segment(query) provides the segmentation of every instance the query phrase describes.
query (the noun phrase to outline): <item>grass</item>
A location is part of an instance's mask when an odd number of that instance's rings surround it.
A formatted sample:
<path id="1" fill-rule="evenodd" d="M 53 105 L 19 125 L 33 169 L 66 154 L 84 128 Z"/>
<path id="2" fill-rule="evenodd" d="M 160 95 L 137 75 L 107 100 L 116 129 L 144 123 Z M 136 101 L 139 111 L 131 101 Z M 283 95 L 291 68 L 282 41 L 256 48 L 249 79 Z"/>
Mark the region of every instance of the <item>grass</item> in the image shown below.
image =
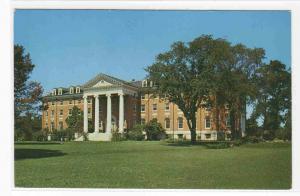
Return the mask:
<path id="1" fill-rule="evenodd" d="M 192 146 L 188 145 L 170 145 L 164 142 L 141 142 L 125 141 L 123 142 L 83 142 L 51 143 L 21 143 L 15 144 L 15 183 L 16 187 L 95 188 L 167 188 L 214 189 L 218 188 L 231 189 L 291 189 L 291 143 L 270 143 L 248 144 L 237 147 L 222 149 L 208 149 L 201 145 Z"/>

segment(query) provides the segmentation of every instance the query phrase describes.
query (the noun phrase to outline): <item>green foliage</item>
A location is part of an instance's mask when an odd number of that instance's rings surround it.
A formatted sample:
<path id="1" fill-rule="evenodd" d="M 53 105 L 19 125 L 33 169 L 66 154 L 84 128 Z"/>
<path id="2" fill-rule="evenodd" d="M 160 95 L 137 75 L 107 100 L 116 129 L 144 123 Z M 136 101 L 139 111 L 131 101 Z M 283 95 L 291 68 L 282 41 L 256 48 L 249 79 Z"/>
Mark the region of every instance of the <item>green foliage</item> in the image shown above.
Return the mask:
<path id="1" fill-rule="evenodd" d="M 74 136 L 75 138 L 75 133 L 73 129 L 69 128 L 62 130 L 57 130 L 53 131 L 53 133 L 51 135 L 51 140 L 54 141 L 71 141 L 75 139 Z"/>
<path id="2" fill-rule="evenodd" d="M 211 142 L 204 145 L 209 149 L 221 149 L 228 148 L 230 147 L 230 143 L 228 142 Z"/>
<path id="3" fill-rule="evenodd" d="M 20 116 L 17 118 L 15 124 L 19 126 L 16 126 L 15 128 L 15 132 L 14 137 L 15 135 L 15 141 L 29 141 L 34 140 L 33 136 L 35 133 L 35 135 L 42 130 L 41 124 L 42 124 L 41 120 L 41 116 L 37 115 L 33 115 L 29 113 L 25 114 L 27 115 Z"/>
<path id="4" fill-rule="evenodd" d="M 247 136 L 243 138 L 242 139 L 243 143 L 257 143 L 265 141 L 261 138 L 263 137 L 253 136 Z"/>
<path id="5" fill-rule="evenodd" d="M 164 139 L 166 138 L 166 134 L 165 131 L 162 126 L 157 120 L 158 119 L 154 118 L 145 125 L 145 131 L 147 136 L 147 140 L 159 140 Z"/>
<path id="6" fill-rule="evenodd" d="M 130 140 L 133 140 L 140 141 L 145 139 L 145 137 L 143 133 L 144 127 L 145 129 L 144 125 L 138 124 L 136 124 L 132 129 L 128 130 L 127 134 L 127 138 Z"/>
<path id="7" fill-rule="evenodd" d="M 73 132 L 82 133 L 83 131 L 83 112 L 76 106 L 75 105 L 72 109 L 71 113 L 72 114 L 67 117 L 66 122 L 68 126 L 68 128 L 72 130 Z"/>
<path id="8" fill-rule="evenodd" d="M 268 130 L 264 130 L 263 132 L 263 136 L 262 134 L 264 140 L 270 141 L 274 139 L 275 137 L 275 132 L 273 131 Z"/>
<path id="9" fill-rule="evenodd" d="M 273 138 L 275 133 L 281 126 L 281 124 L 285 124 L 285 126 L 290 126 L 291 122 L 289 119 L 291 112 L 291 73 L 286 68 L 286 66 L 279 61 L 275 60 L 270 62 L 269 64 L 265 64 L 257 70 L 255 81 L 258 88 L 258 92 L 256 97 L 255 108 L 253 114 L 253 118 L 257 119 L 260 118 L 263 120 L 263 130 L 270 130 Z"/>
<path id="10" fill-rule="evenodd" d="M 112 137 L 111 141 L 115 141 L 114 142 L 118 141 L 122 141 L 126 140 L 125 135 L 116 131 L 113 131 L 112 133 Z"/>
<path id="11" fill-rule="evenodd" d="M 289 140 L 290 142 L 291 138 L 291 131 L 286 129 L 281 128 L 281 129 L 276 130 L 275 134 L 275 138 L 282 140 Z"/>
<path id="12" fill-rule="evenodd" d="M 39 135 L 33 132 L 41 131 L 41 118 L 38 114 L 41 108 L 40 103 L 42 97 L 43 89 L 39 82 L 32 81 L 28 81 L 30 75 L 33 70 L 35 66 L 32 62 L 29 53 L 25 54 L 25 48 L 20 45 L 15 45 L 14 48 L 14 106 L 15 128 L 15 140 L 32 140 L 33 135 Z"/>
<path id="13" fill-rule="evenodd" d="M 48 136 L 46 131 L 42 130 L 44 131 L 41 131 L 33 132 L 32 136 L 32 140 L 35 141 L 47 141 L 47 136 Z"/>
<path id="14" fill-rule="evenodd" d="M 159 54 L 154 63 L 145 70 L 149 73 L 149 79 L 153 81 L 156 85 L 153 92 L 163 95 L 166 95 L 170 102 L 175 103 L 183 112 L 191 132 L 191 138 L 192 142 L 196 142 L 196 112 L 199 107 L 206 107 L 212 105 L 217 109 L 226 103 L 230 106 L 231 131 L 234 138 L 240 135 L 240 131 L 239 126 L 235 127 L 237 121 L 236 116 L 240 116 L 241 112 L 245 111 L 246 101 L 255 93 L 255 85 L 253 85 L 252 78 L 255 71 L 262 63 L 264 56 L 264 50 L 260 48 L 251 49 L 241 44 L 233 45 L 224 39 L 215 39 L 209 35 L 203 35 L 188 43 L 178 42 L 174 43 L 169 51 Z M 216 114 L 217 129 L 219 127 L 219 115 Z"/>

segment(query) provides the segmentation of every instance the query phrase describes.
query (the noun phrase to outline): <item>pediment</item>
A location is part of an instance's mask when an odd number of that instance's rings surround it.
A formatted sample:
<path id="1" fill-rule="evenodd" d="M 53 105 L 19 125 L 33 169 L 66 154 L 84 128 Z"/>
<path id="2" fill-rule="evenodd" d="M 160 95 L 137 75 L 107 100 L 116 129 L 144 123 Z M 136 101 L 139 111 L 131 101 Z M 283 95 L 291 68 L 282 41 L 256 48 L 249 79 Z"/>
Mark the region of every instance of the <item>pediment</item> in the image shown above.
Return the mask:
<path id="1" fill-rule="evenodd" d="M 91 87 L 101 87 L 112 86 L 113 84 L 108 82 L 104 80 L 101 80 L 99 81 L 95 84 Z"/>

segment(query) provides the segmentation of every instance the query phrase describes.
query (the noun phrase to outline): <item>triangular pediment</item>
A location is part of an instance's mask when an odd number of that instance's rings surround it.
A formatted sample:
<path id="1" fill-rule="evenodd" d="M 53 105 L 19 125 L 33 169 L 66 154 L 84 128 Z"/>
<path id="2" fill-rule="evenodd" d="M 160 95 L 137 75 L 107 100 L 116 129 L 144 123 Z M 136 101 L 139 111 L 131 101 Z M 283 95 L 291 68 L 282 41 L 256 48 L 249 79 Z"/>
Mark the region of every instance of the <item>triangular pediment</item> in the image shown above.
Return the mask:
<path id="1" fill-rule="evenodd" d="M 112 86 L 113 84 L 108 82 L 104 80 L 101 80 L 99 81 L 95 84 L 91 87 L 99 87 Z"/>
<path id="2" fill-rule="evenodd" d="M 95 88 L 100 87 L 117 86 L 121 86 L 125 84 L 126 86 L 127 82 L 124 81 L 114 77 L 104 74 L 100 73 L 102 74 L 99 74 L 95 77 L 83 85 L 84 88 Z"/>

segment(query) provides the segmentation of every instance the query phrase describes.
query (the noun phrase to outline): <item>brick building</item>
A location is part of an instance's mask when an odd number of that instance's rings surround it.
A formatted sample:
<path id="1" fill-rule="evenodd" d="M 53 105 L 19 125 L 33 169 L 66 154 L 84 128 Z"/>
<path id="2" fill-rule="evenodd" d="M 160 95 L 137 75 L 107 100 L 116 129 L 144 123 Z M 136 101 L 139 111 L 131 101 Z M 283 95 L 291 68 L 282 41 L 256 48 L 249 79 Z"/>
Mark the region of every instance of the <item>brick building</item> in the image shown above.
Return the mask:
<path id="1" fill-rule="evenodd" d="M 100 74 L 83 85 L 71 86 L 68 88 L 55 88 L 50 94 L 43 97 L 43 101 L 44 109 L 42 117 L 42 127 L 52 132 L 54 130 L 61 130 L 67 128 L 66 119 L 71 113 L 73 107 L 76 106 L 83 111 L 84 117 L 84 132 L 88 133 L 89 140 L 102 141 L 110 141 L 112 131 L 124 132 L 124 129 L 129 129 L 138 123 L 145 123 L 155 118 L 159 121 L 166 130 L 166 132 L 169 136 L 177 138 L 190 139 L 190 132 L 185 117 L 176 104 L 170 103 L 164 98 L 151 94 L 152 82 L 147 80 L 127 82 L 105 74 Z M 230 134 L 228 108 L 225 106 L 220 112 L 220 129 L 223 132 L 217 132 L 213 118 L 214 110 L 206 108 L 199 108 L 197 112 L 197 124 L 196 129 L 198 140 L 216 140 L 220 137 Z M 242 115 L 238 123 L 244 133 L 245 130 L 245 115 Z"/>

